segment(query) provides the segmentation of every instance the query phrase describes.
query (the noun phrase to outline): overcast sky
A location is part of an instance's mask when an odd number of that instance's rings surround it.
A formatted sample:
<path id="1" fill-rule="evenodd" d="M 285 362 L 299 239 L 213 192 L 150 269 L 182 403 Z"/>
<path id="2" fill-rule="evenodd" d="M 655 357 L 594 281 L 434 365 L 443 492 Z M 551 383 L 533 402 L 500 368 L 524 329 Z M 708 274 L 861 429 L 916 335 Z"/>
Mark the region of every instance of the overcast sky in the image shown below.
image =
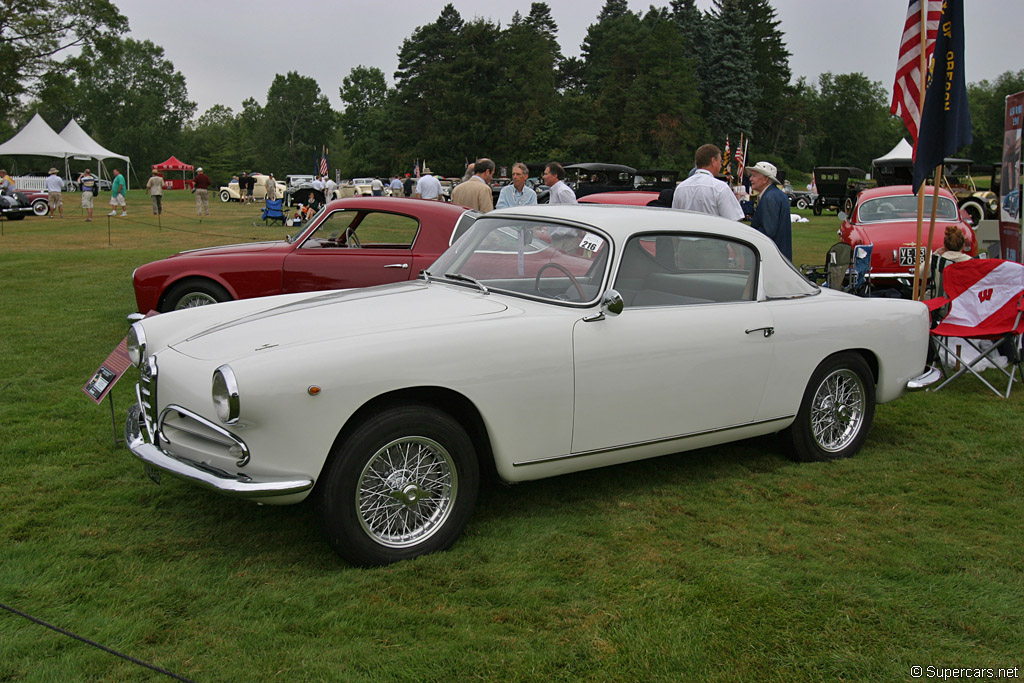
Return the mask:
<path id="1" fill-rule="evenodd" d="M 343 108 L 338 93 L 343 78 L 357 65 L 379 67 L 391 83 L 401 43 L 418 27 L 436 21 L 447 0 L 329 0 L 288 2 L 261 0 L 168 3 L 149 0 L 121 0 L 116 4 L 129 19 L 132 38 L 150 40 L 164 49 L 167 57 L 186 78 L 189 96 L 197 105 L 197 116 L 219 103 L 239 112 L 243 100 L 252 96 L 262 105 L 275 74 L 292 71 L 314 78 L 337 110 Z M 818 74 L 861 72 L 874 81 L 880 81 L 891 95 L 898 47 L 908 6 L 903 0 L 772 0 L 788 47 L 792 74 L 816 81 Z M 1003 72 L 1024 70 L 1024 0 L 966 0 L 966 81 L 992 80 Z M 577 56 L 589 25 L 595 22 L 604 0 L 549 0 L 562 51 L 566 56 Z M 531 0 L 507 0 L 501 3 L 453 0 L 464 21 L 481 15 L 506 26 L 516 10 L 526 16 Z M 652 4 L 666 7 L 669 1 L 629 0 L 630 10 L 644 12 Z M 697 0 L 700 8 L 709 9 L 712 0 Z"/>

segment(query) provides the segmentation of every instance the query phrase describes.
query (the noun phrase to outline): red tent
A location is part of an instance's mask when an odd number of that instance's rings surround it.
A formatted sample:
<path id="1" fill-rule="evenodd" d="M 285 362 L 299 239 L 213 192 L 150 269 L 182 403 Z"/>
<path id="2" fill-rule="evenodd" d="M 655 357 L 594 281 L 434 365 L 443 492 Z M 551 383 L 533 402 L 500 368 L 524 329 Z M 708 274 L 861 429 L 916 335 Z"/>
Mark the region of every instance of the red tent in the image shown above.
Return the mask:
<path id="1" fill-rule="evenodd" d="M 165 161 L 159 164 L 153 164 L 152 169 L 160 172 L 165 176 L 164 185 L 165 190 L 180 189 L 191 189 L 194 184 L 194 179 L 184 177 L 187 171 L 190 175 L 194 170 L 194 166 L 183 162 L 172 155 Z M 178 179 L 168 179 L 165 174 L 167 171 L 177 171 L 182 172 L 182 178 Z"/>

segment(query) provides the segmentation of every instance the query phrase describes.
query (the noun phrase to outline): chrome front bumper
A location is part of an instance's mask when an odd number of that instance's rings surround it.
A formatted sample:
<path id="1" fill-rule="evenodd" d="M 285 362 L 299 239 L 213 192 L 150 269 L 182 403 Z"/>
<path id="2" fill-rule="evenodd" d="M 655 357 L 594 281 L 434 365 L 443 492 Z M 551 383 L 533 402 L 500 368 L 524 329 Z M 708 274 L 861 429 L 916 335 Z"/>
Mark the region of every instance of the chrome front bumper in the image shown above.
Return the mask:
<path id="1" fill-rule="evenodd" d="M 920 391 L 925 389 L 939 381 L 943 377 L 941 372 L 937 367 L 929 366 L 924 373 L 908 380 L 906 387 L 909 392 Z"/>
<path id="2" fill-rule="evenodd" d="M 147 418 L 141 406 L 135 406 L 142 413 L 133 417 L 130 412 L 126 429 L 126 435 L 129 450 L 147 466 L 202 487 L 214 490 L 225 495 L 242 498 L 264 498 L 302 493 L 312 488 L 314 481 L 308 478 L 272 479 L 256 480 L 241 473 L 233 473 L 195 460 L 170 453 L 157 445 L 160 441 L 160 426 L 158 422 L 155 429 L 146 423 Z"/>

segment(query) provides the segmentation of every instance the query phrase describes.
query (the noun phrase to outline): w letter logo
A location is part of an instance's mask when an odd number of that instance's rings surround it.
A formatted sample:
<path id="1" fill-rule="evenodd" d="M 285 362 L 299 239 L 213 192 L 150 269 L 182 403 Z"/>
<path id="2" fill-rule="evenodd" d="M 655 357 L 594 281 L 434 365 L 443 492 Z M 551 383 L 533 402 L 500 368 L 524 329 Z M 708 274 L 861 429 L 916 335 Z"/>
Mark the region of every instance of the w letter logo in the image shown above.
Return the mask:
<path id="1" fill-rule="evenodd" d="M 980 303 L 983 303 L 991 299 L 994 290 L 990 288 L 979 291 L 978 295 Z"/>

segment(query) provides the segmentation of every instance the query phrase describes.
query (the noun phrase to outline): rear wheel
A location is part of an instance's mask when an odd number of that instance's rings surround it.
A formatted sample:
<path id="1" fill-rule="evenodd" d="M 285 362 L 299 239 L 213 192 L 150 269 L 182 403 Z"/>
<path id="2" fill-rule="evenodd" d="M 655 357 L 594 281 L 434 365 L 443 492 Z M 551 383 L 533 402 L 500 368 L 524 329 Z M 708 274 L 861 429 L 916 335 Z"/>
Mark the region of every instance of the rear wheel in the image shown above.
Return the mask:
<path id="1" fill-rule="evenodd" d="M 390 408 L 370 417 L 332 451 L 331 458 L 319 483 L 319 502 L 324 527 L 332 548 L 351 564 L 369 566 L 383 565 L 446 549 L 456 541 L 468 522 L 475 504 L 479 483 L 479 470 L 472 442 L 460 424 L 448 414 L 428 406 L 415 404 Z"/>
<path id="2" fill-rule="evenodd" d="M 171 286 L 164 298 L 164 302 L 161 308 L 161 313 L 233 300 L 231 296 L 220 284 L 206 280 L 187 280 Z"/>
<path id="3" fill-rule="evenodd" d="M 815 201 L 813 208 L 813 212 L 815 216 L 819 216 L 822 214 L 824 207 L 824 199 L 820 197 Z"/>
<path id="4" fill-rule="evenodd" d="M 799 411 L 794 422 L 783 434 L 791 456 L 798 461 L 826 461 L 850 457 L 858 452 L 866 439 L 872 423 L 875 405 L 875 389 L 873 376 L 862 356 L 851 352 L 843 352 L 825 359 L 813 373 L 805 391 Z"/>
<path id="5" fill-rule="evenodd" d="M 842 210 L 846 213 L 848 217 L 852 216 L 853 211 L 855 203 L 854 199 L 848 196 L 844 201 Z"/>

